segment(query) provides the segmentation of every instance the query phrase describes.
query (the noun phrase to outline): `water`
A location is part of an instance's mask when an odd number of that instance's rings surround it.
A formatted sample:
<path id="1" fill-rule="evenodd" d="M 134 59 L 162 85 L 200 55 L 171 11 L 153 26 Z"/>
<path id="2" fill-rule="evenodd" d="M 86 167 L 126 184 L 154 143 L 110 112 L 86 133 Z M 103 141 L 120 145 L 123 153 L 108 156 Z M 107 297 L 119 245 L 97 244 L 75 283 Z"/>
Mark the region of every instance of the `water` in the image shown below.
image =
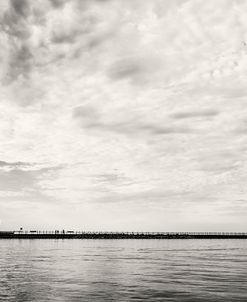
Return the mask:
<path id="1" fill-rule="evenodd" d="M 247 301 L 247 240 L 0 240 L 0 301 L 30 301 L 34 302 L 41 301 L 169 301 L 215 301 Z"/>

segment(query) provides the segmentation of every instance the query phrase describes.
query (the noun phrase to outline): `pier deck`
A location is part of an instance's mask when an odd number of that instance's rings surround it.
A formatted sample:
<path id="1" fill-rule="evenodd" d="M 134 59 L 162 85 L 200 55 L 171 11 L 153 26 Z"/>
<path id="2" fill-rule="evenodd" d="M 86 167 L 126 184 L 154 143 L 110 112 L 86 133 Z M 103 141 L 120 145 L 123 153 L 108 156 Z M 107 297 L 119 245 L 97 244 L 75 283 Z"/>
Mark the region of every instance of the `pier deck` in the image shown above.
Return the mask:
<path id="1" fill-rule="evenodd" d="M 65 231 L 0 231 L 0 239 L 247 239 L 247 233 L 213 232 L 87 232 Z"/>

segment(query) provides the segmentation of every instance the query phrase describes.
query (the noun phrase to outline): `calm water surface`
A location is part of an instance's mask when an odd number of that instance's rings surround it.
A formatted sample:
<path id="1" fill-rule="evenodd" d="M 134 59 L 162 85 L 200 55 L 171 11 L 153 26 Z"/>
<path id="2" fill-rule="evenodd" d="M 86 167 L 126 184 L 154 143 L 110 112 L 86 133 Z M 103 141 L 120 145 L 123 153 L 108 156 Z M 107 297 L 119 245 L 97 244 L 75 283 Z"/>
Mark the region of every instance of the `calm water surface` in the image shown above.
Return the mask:
<path id="1" fill-rule="evenodd" d="M 247 301 L 247 240 L 5 240 L 1 239 L 0 244 L 0 301 L 91 301 L 215 301 Z"/>

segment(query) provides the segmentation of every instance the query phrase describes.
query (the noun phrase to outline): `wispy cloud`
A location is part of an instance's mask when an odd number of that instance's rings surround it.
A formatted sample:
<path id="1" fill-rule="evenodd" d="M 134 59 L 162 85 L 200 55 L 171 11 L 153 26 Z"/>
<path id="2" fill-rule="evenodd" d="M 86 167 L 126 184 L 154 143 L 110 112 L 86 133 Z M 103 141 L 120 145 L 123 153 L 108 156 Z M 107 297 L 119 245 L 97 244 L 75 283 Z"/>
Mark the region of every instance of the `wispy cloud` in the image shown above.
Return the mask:
<path id="1" fill-rule="evenodd" d="M 217 116 L 219 113 L 219 111 L 211 109 L 212 110 L 208 109 L 207 110 L 195 111 L 179 112 L 172 114 L 172 116 L 174 119 L 178 119 L 195 118 L 208 118 Z"/>

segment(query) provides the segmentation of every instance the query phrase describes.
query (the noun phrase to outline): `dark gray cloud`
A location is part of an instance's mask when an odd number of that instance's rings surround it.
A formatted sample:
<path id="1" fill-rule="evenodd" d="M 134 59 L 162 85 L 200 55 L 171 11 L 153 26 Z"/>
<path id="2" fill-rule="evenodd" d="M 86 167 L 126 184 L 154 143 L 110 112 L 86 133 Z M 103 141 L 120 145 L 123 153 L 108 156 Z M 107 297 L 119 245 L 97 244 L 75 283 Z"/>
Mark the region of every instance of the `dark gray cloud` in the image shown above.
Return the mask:
<path id="1" fill-rule="evenodd" d="M 229 151 L 223 150 L 219 150 L 221 151 L 212 151 L 208 153 L 202 154 L 197 158 L 199 164 L 200 170 L 211 173 L 216 174 L 233 171 L 233 170 L 237 170 L 241 165 L 241 157 L 238 155 L 241 154 L 238 150 Z"/>
<path id="2" fill-rule="evenodd" d="M 33 166 L 33 163 L 23 162 L 10 162 L 0 161 L 0 168 L 2 167 L 13 168 L 20 169 L 24 167 L 31 166 Z"/>
<path id="3" fill-rule="evenodd" d="M 183 127 L 174 125 L 168 126 L 163 125 L 165 126 L 160 125 L 160 126 L 154 124 L 150 124 L 146 123 L 148 124 L 142 124 L 138 125 L 137 129 L 149 132 L 150 133 L 155 135 L 159 135 L 178 134 L 188 134 L 193 132 L 193 130 L 185 126 Z"/>
<path id="4" fill-rule="evenodd" d="M 6 76 L 6 82 L 10 82 L 18 78 L 19 75 L 23 75 L 26 79 L 28 77 L 30 72 L 32 69 L 32 58 L 33 58 L 31 50 L 28 45 L 27 46 L 24 42 L 20 47 L 16 46 L 13 47 L 12 52 L 9 53 L 12 54 L 11 59 L 9 62 L 9 66 L 8 73 Z"/>
<path id="5" fill-rule="evenodd" d="M 76 40 L 77 34 L 78 36 L 78 31 L 73 31 L 75 32 L 63 32 L 57 33 L 59 32 L 54 32 L 52 36 L 52 42 L 57 44 L 68 43 L 74 43 Z"/>
<path id="6" fill-rule="evenodd" d="M 35 165 L 31 163 L 19 162 L 11 162 L 0 161 L 0 187 L 0 191 L 7 191 L 16 192 L 21 191 L 26 189 L 30 190 L 34 189 L 39 191 L 39 182 L 42 177 L 48 173 L 54 172 L 63 168 L 63 166 L 54 166 L 41 168 L 37 167 L 35 170 Z M 8 171 L 1 169 L 2 168 L 9 168 Z"/>
<path id="7" fill-rule="evenodd" d="M 55 8 L 58 9 L 62 8 L 65 4 L 66 3 L 70 1 L 68 0 L 50 0 L 51 5 Z"/>
<path id="8" fill-rule="evenodd" d="M 11 6 L 11 10 L 12 8 L 16 14 L 21 16 L 23 17 L 27 17 L 29 15 L 30 11 L 30 5 L 28 0 L 11 0 L 10 2 Z"/>
<path id="9" fill-rule="evenodd" d="M 81 106 L 74 109 L 73 116 L 75 119 L 79 120 L 82 129 L 90 129 L 94 131 L 106 131 L 129 135 L 158 135 L 181 134 L 188 134 L 196 131 L 191 129 L 186 126 L 168 125 L 165 122 L 164 125 L 156 123 L 150 123 L 143 121 L 139 119 L 134 119 L 128 118 L 124 121 L 116 122 L 117 121 L 110 122 L 108 121 L 104 121 L 97 110 L 92 107 L 88 106 Z"/>
<path id="10" fill-rule="evenodd" d="M 125 121 L 127 122 L 115 123 L 109 123 L 93 122 L 85 124 L 86 128 L 98 131 L 106 131 L 129 135 L 160 135 L 181 134 L 188 134 L 193 132 L 195 131 L 187 127 L 169 126 L 158 126 L 154 124 L 142 123 L 138 122 L 136 123 Z"/>
<path id="11" fill-rule="evenodd" d="M 10 37 L 15 37 L 19 40 L 25 40 L 30 37 L 30 33 L 27 22 L 27 19 L 31 11 L 30 12 L 30 7 L 27 1 L 23 1 L 21 0 L 19 1 L 10 1 L 9 4 L 9 9 L 6 11 L 1 19 L 1 26 L 4 32 Z"/>
<path id="12" fill-rule="evenodd" d="M 124 175 L 116 173 L 105 173 L 103 174 L 98 174 L 90 176 L 94 179 L 94 181 L 97 183 L 107 184 L 122 185 L 120 186 L 127 184 L 125 185 L 130 185 L 128 184 L 133 183 L 133 181 L 131 178 L 127 177 Z"/>
<path id="13" fill-rule="evenodd" d="M 31 62 L 32 56 L 31 49 L 27 41 L 31 34 L 30 26 L 27 20 L 31 13 L 31 6 L 29 1 L 25 0 L 11 0 L 9 3 L 9 9 L 5 13 L 1 21 L 1 26 L 3 30 L 7 35 L 9 42 L 9 46 L 10 50 L 9 52 L 8 67 L 7 72 L 4 78 L 4 83 L 9 83 L 13 81 L 19 77 L 19 75 L 28 76 L 31 70 Z"/>
<path id="14" fill-rule="evenodd" d="M 16 192 L 21 191 L 25 189 L 30 189 L 34 187 L 36 182 L 35 173 L 32 171 L 25 171 L 18 169 L 14 169 L 7 172 L 3 171 L 0 170 L 0 190 L 3 191 L 7 191 Z"/>
<path id="15" fill-rule="evenodd" d="M 131 60 L 123 60 L 123 61 L 115 63 L 111 68 L 109 72 L 110 79 L 111 78 L 116 80 L 120 80 L 125 78 L 134 77 L 139 75 L 144 72 L 143 66 L 140 65 L 137 61 Z"/>
<path id="16" fill-rule="evenodd" d="M 30 170 L 35 171 L 38 173 L 44 173 L 61 169 L 64 167 L 63 165 L 51 166 L 41 168 L 37 163 L 27 162 L 20 162 L 22 161 L 12 162 L 0 161 L 0 169 L 3 168 L 8 168 L 12 170 Z"/>
<path id="17" fill-rule="evenodd" d="M 133 55 L 119 59 L 112 63 L 108 71 L 108 75 L 110 79 L 115 80 L 121 80 L 128 79 L 134 82 L 139 84 L 143 83 L 147 83 L 151 80 L 155 78 L 162 68 L 163 63 L 157 59 L 159 58 L 144 52 L 139 55 Z"/>
<path id="18" fill-rule="evenodd" d="M 208 109 L 206 110 L 190 111 L 178 112 L 171 115 L 172 118 L 177 119 L 195 118 L 204 118 L 217 116 L 220 112 L 218 110 L 212 109 Z"/>
<path id="19" fill-rule="evenodd" d="M 82 123 L 82 125 L 85 125 L 89 127 L 94 127 L 95 124 L 96 126 L 100 118 L 99 112 L 96 109 L 89 105 L 82 105 L 84 106 L 79 106 L 74 109 L 73 113 L 73 117 L 80 120 Z"/>

